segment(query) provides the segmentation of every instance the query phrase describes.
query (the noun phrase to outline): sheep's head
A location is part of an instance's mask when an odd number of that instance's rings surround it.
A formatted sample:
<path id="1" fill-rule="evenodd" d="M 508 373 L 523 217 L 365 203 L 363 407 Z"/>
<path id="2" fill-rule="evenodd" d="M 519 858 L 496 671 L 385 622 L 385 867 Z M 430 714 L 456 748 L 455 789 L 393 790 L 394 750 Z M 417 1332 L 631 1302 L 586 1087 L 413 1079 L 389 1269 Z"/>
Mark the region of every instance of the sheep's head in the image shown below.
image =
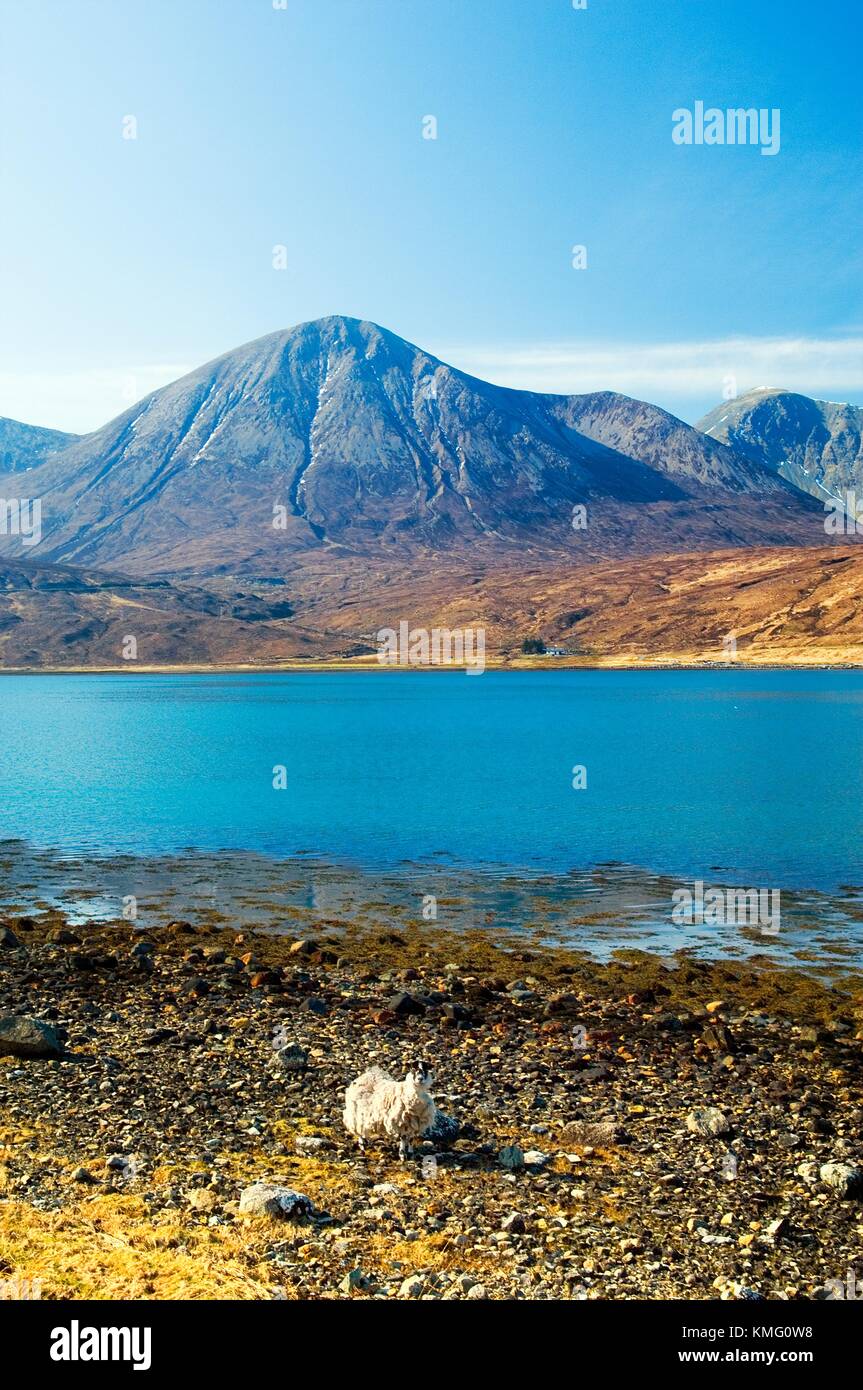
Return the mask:
<path id="1" fill-rule="evenodd" d="M 429 1089 L 434 1082 L 434 1073 L 429 1065 L 422 1061 L 412 1063 L 407 1073 L 406 1081 L 418 1089 Z"/>

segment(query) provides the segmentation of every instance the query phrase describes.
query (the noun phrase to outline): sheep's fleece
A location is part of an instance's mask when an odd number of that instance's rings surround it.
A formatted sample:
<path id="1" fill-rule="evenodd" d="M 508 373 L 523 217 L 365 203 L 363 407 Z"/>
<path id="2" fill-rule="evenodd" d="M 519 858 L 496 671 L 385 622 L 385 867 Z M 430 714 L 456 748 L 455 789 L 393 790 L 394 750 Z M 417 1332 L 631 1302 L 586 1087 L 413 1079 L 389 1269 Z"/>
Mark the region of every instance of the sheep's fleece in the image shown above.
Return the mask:
<path id="1" fill-rule="evenodd" d="M 345 1098 L 344 1121 L 346 1128 L 360 1140 L 387 1137 L 400 1140 L 400 1148 L 421 1135 L 435 1122 L 436 1108 L 428 1089 L 433 1075 L 423 1064 L 419 1064 L 400 1082 L 376 1066 L 367 1070 L 348 1087 Z"/>

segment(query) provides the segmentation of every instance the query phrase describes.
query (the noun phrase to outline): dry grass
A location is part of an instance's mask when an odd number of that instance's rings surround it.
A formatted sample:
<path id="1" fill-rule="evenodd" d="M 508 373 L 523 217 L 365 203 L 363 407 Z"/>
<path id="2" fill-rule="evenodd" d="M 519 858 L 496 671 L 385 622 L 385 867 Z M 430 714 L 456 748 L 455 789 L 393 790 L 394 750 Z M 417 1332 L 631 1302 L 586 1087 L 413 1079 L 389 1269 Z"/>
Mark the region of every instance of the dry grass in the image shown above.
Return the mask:
<path id="1" fill-rule="evenodd" d="M 44 1299 L 148 1300 L 267 1299 L 270 1295 L 267 1282 L 273 1271 L 262 1268 L 239 1228 L 191 1224 L 181 1212 L 170 1212 L 150 1217 L 140 1196 L 110 1194 L 76 1202 L 61 1211 L 42 1212 L 21 1201 L 0 1202 L 0 1267 L 5 1278 L 40 1279 Z"/>
<path id="2" fill-rule="evenodd" d="M 329 1234 L 315 1227 L 262 1220 L 228 1220 L 214 1227 L 189 1208 L 150 1211 L 142 1195 L 126 1188 L 93 1195 L 72 1183 L 69 1163 L 53 1149 L 49 1127 L 26 1128 L 0 1127 L 0 1279 L 41 1282 L 44 1300 L 267 1300 L 279 1286 L 289 1299 L 300 1296 L 295 1283 L 283 1282 L 277 1265 L 265 1258 L 276 1242 L 292 1248 L 292 1258 L 322 1258 L 328 1254 Z M 356 1205 L 356 1164 L 332 1151 L 325 1157 L 287 1154 L 275 1161 L 248 1152 L 219 1154 L 213 1166 L 237 1191 L 272 1168 L 273 1176 L 305 1193 L 318 1210 L 332 1213 L 337 1219 Z M 480 1275 L 497 1267 L 493 1257 L 455 1247 L 451 1235 L 421 1234 L 417 1240 L 393 1240 L 392 1234 L 362 1231 L 353 1242 L 349 1263 L 332 1276 L 333 1296 L 341 1275 L 354 1263 L 382 1278 L 403 1278 L 414 1271 L 469 1270 Z M 61 1210 L 40 1210 L 11 1192 L 7 1163 L 24 1149 L 29 1169 L 48 1165 L 64 1186 Z M 410 1216 L 418 1203 L 431 1204 L 419 1183 L 394 1161 L 377 1174 L 378 1181 L 391 1181 L 398 1190 L 387 1200 Z M 178 1166 L 165 1157 L 147 1179 L 148 1190 L 183 1184 L 194 1187 L 196 1165 Z M 434 1185 L 435 1204 L 442 1206 L 465 1195 L 466 1174 L 441 1172 Z M 288 1148 L 296 1134 L 315 1132 L 317 1127 L 276 1122 L 273 1127 Z M 333 1233 L 349 1234 L 349 1226 Z"/>
<path id="3" fill-rule="evenodd" d="M 18 1196 L 0 1195 L 0 1279 L 41 1280 L 43 1299 L 148 1300 L 267 1300 L 278 1285 L 289 1299 L 304 1296 L 295 1272 L 287 1282 L 267 1256 L 275 1244 L 289 1248 L 292 1259 L 333 1261 L 328 1296 L 336 1296 L 340 1279 L 351 1267 L 361 1267 L 377 1281 L 397 1286 L 411 1273 L 467 1272 L 482 1282 L 500 1270 L 500 1256 L 495 1250 L 456 1244 L 454 1233 L 421 1231 L 412 1239 L 394 1237 L 392 1230 L 352 1230 L 351 1223 L 329 1229 L 263 1220 L 228 1220 L 215 1227 L 189 1208 L 150 1211 L 142 1195 L 125 1188 L 93 1195 L 72 1184 L 67 1163 L 50 1151 L 50 1134 L 0 1128 L 0 1185 L 4 1154 L 26 1147 L 28 1167 L 49 1164 L 66 1179 L 60 1211 L 37 1210 Z M 400 1225 L 415 1226 L 419 1207 L 431 1216 L 457 1208 L 466 1196 L 481 1196 L 486 1186 L 491 1204 L 500 1202 L 499 1176 L 490 1172 L 439 1169 L 433 1184 L 426 1185 L 401 1164 L 387 1161 L 375 1170 L 376 1182 L 390 1182 L 396 1190 L 383 1199 L 388 1207 L 401 1214 Z M 324 1156 L 284 1155 L 277 1160 L 272 1174 L 306 1194 L 318 1210 L 331 1213 L 338 1221 L 356 1208 L 358 1194 L 356 1162 L 333 1150 Z M 264 1174 L 272 1164 L 259 1155 L 225 1152 L 214 1161 L 218 1172 L 238 1189 Z M 167 1159 L 156 1166 L 146 1183 L 149 1190 L 181 1184 L 194 1187 L 194 1167 L 179 1168 Z M 330 1247 L 332 1235 L 349 1241 L 349 1251 L 336 1260 Z M 299 1129 L 279 1123 L 286 1148 Z M 562 1208 L 550 1205 L 544 1208 L 549 1219 Z"/>

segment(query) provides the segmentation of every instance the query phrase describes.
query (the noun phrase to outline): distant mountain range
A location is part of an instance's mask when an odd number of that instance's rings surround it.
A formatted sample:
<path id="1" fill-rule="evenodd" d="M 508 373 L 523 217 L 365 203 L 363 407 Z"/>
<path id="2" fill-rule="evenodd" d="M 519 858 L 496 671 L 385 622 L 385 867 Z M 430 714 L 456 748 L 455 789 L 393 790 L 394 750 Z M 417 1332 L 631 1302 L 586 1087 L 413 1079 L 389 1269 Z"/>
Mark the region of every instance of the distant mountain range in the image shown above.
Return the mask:
<path id="1" fill-rule="evenodd" d="M 77 435 L 26 424 L 0 416 L 0 476 L 32 468 L 79 439 Z"/>
<path id="2" fill-rule="evenodd" d="M 38 546 L 25 546 L 20 535 L 0 533 L 0 665 L 111 664 L 123 631 L 145 634 L 140 660 L 167 664 L 356 655 L 367 651 L 374 628 L 422 610 L 428 617 L 477 611 L 504 652 L 520 634 L 535 632 L 604 651 L 603 622 L 611 642 L 673 644 L 686 630 L 688 652 L 698 648 L 698 623 L 722 627 L 722 586 L 730 614 L 741 607 L 727 557 L 737 552 L 741 593 L 751 584 L 753 642 L 792 632 L 811 649 L 855 650 L 856 623 L 846 610 L 862 565 L 832 567 L 824 526 L 824 500 L 862 481 L 859 410 L 778 391 L 757 391 L 721 406 L 693 428 L 658 407 L 610 392 L 563 396 L 502 389 L 465 374 L 372 323 L 333 316 L 258 339 L 158 390 L 100 429 L 80 437 L 0 419 L 0 498 L 41 498 L 43 532 Z M 746 558 L 779 547 L 809 551 L 777 568 Z M 813 611 L 807 601 L 813 585 L 830 600 Z M 698 574 L 721 576 L 707 594 Z"/>
<path id="3" fill-rule="evenodd" d="M 760 388 L 717 407 L 699 422 L 698 428 L 760 466 L 773 470 L 792 484 L 822 501 L 832 498 L 843 500 L 847 491 L 856 491 L 863 504 L 863 410 L 850 404 L 821 401 L 787 391 Z"/>
<path id="4" fill-rule="evenodd" d="M 0 495 L 16 495 L 15 487 L 43 499 L 40 558 L 149 575 L 291 574 L 297 554 L 333 545 L 360 556 L 392 554 L 410 558 L 423 551 L 482 554 L 558 552 L 576 562 L 619 554 L 757 544 L 823 543 L 820 510 L 772 465 L 694 429 L 656 407 L 611 393 L 566 397 L 502 389 L 466 375 L 371 323 L 333 316 L 268 336 L 225 355 L 152 394 L 99 430 L 48 452 L 45 439 L 22 442 L 14 486 L 0 477 Z M 588 528 L 573 532 L 573 506 L 587 506 Z M 0 537 L 0 553 L 25 555 L 15 537 Z"/>

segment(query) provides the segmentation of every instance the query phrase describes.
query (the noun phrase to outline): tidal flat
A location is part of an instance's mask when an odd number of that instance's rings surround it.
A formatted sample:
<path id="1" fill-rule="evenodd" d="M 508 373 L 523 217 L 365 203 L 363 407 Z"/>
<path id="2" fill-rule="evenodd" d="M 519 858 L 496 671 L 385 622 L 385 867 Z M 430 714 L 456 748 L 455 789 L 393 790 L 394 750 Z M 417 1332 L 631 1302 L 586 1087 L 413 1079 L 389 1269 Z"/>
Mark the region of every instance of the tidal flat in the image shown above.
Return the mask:
<path id="1" fill-rule="evenodd" d="M 566 946 L 605 960 L 622 948 L 647 950 L 671 961 L 680 952 L 703 959 L 761 956 L 776 965 L 801 964 L 829 979 L 863 967 L 863 888 L 847 883 L 832 891 L 782 889 L 780 929 L 766 933 L 758 921 L 680 924 L 675 918 L 675 897 L 693 881 L 614 861 L 561 873 L 466 865 L 450 855 L 371 868 L 310 853 L 281 858 L 245 851 L 185 851 L 158 855 L 90 854 L 84 857 L 11 839 L 0 842 L 0 914 L 60 911 L 73 926 L 128 920 L 142 932 L 187 915 L 198 923 L 290 935 L 325 924 L 330 931 L 418 927 L 426 937 L 436 929 L 455 934 L 483 932 L 501 951 L 521 946 Z M 706 885 L 738 884 L 739 876 L 717 866 Z"/>

